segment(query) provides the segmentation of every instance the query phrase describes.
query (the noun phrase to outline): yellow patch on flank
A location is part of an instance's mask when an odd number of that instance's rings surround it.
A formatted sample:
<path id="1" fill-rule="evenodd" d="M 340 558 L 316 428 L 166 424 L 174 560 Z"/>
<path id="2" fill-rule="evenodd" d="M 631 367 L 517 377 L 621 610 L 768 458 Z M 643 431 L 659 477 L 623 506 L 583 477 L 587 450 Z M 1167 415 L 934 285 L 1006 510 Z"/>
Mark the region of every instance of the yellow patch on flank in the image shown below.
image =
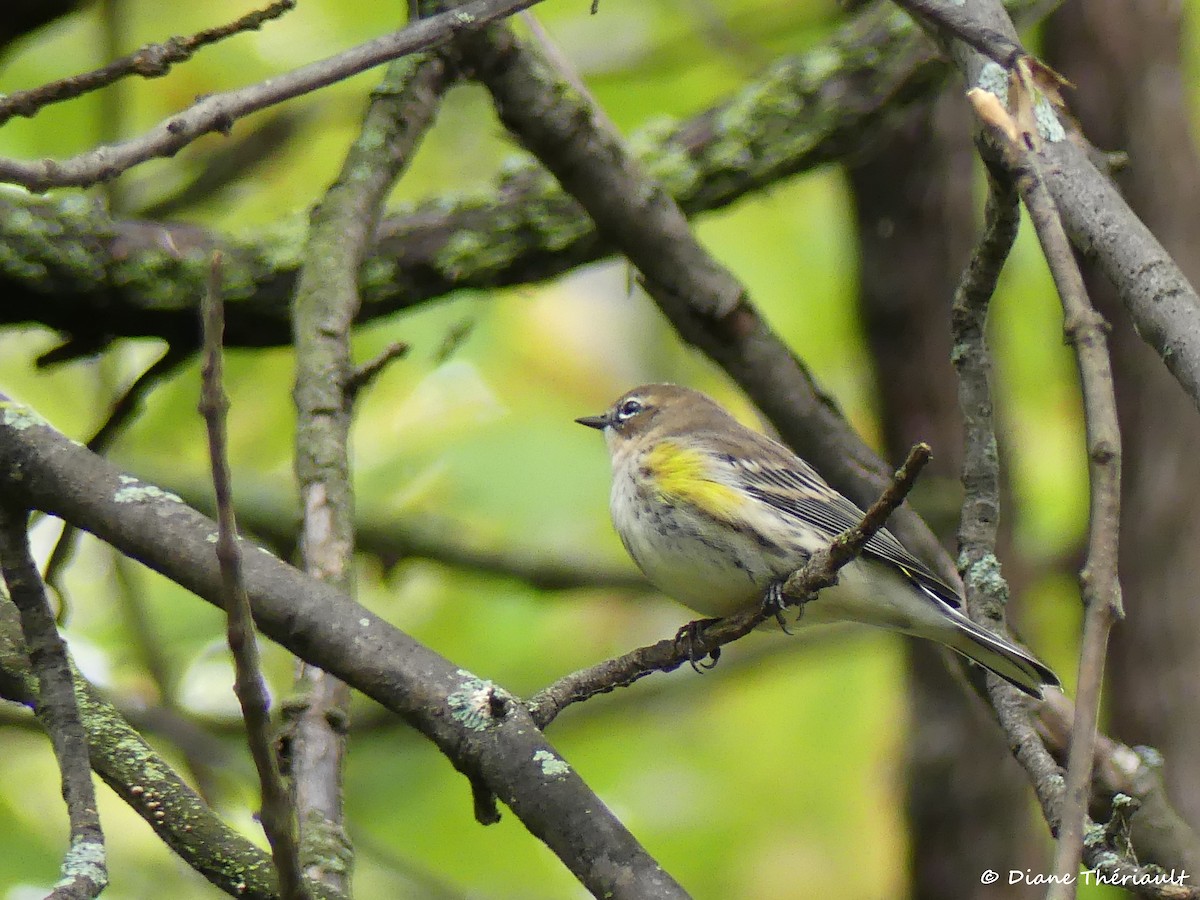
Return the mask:
<path id="1" fill-rule="evenodd" d="M 711 474 L 712 464 L 703 451 L 681 446 L 671 441 L 663 441 L 643 457 L 642 465 L 648 471 L 651 482 L 662 499 L 672 502 L 689 504 L 712 517 L 732 522 L 746 501 L 734 488 L 713 479 Z"/>

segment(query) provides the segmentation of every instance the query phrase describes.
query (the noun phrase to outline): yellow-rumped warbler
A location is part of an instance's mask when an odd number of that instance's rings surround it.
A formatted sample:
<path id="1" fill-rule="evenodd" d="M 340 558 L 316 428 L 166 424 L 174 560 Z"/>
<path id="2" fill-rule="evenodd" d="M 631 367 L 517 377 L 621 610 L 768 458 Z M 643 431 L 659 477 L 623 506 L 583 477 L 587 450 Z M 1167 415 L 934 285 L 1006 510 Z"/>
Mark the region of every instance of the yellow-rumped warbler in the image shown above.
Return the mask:
<path id="1" fill-rule="evenodd" d="M 827 484 L 809 465 L 778 442 L 745 427 L 703 393 L 674 385 L 652 384 L 630 390 L 601 415 L 578 418 L 576 422 L 603 431 L 613 462 L 611 517 L 627 550 L 651 582 L 665 593 L 705 615 L 724 616 L 763 599 L 770 587 L 804 564 L 809 555 L 861 520 L 863 511 Z M 802 608 L 802 625 L 851 620 L 938 641 L 974 661 L 1030 695 L 1041 698 L 1043 685 L 1059 686 L 1055 673 L 1028 653 L 971 621 L 963 612 L 963 599 L 885 529 L 870 538 L 862 555 L 839 571 L 839 581 Z"/>

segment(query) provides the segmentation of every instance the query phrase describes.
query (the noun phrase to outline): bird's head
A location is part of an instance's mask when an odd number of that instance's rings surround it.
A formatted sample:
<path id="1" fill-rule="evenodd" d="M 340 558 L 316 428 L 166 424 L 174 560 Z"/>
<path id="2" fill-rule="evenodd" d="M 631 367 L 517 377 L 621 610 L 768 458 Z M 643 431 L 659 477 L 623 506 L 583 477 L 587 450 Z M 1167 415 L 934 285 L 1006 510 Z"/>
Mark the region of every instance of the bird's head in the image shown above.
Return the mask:
<path id="1" fill-rule="evenodd" d="M 728 414 L 712 400 L 700 392 L 672 384 L 647 384 L 635 388 L 622 395 L 602 414 L 576 418 L 577 423 L 603 431 L 610 450 L 614 455 L 630 442 L 651 435 L 665 436 L 688 433 L 713 421 L 713 417 L 727 418 Z"/>

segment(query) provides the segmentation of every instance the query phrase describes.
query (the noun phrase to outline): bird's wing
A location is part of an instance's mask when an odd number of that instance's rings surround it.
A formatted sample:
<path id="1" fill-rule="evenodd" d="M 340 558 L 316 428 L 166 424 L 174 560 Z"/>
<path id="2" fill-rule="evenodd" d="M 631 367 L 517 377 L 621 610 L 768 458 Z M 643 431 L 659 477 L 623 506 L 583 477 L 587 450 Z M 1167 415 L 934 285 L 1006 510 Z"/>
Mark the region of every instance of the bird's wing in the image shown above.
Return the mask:
<path id="1" fill-rule="evenodd" d="M 830 541 L 846 530 L 859 524 L 865 514 L 855 504 L 828 485 L 812 467 L 779 445 L 766 463 L 760 463 L 730 455 L 725 458 L 737 468 L 749 493 L 782 513 L 794 517 L 825 534 Z M 955 608 L 961 610 L 962 602 L 958 592 L 935 575 L 928 567 L 909 552 L 890 531 L 881 528 L 866 543 L 863 554 L 893 565 L 909 578 Z"/>

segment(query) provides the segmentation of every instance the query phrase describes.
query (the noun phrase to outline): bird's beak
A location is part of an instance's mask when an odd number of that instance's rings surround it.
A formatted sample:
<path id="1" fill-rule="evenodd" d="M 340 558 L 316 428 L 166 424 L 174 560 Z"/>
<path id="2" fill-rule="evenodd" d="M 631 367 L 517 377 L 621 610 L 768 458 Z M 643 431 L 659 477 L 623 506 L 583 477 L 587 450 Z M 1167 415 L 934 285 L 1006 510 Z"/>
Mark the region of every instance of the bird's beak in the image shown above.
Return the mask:
<path id="1" fill-rule="evenodd" d="M 600 415 L 579 417 L 575 421 L 580 424 L 594 429 L 603 430 L 611 424 L 609 415 L 607 413 Z"/>

